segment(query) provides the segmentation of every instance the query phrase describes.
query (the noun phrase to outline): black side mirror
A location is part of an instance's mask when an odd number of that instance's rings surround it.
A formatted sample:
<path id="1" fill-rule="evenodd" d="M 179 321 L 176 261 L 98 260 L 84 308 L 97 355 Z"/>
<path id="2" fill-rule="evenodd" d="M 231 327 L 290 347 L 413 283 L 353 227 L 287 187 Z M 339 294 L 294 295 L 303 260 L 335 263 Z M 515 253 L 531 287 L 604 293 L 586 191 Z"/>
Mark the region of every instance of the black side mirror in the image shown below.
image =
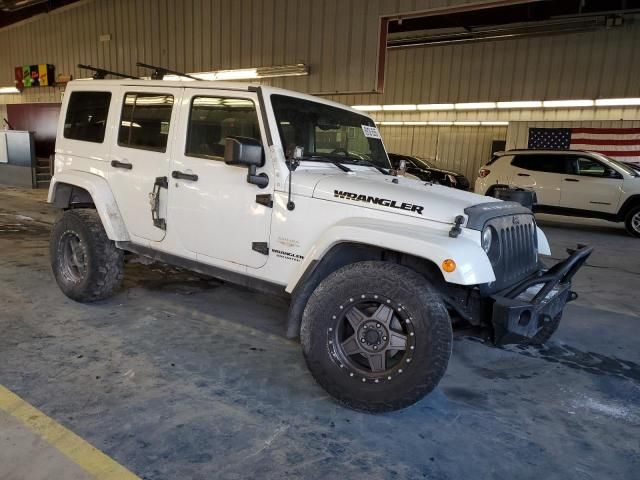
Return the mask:
<path id="1" fill-rule="evenodd" d="M 265 188 L 269 182 L 268 176 L 264 173 L 256 174 L 256 169 L 263 166 L 265 161 L 264 156 L 264 150 L 261 143 L 257 140 L 253 138 L 234 136 L 232 137 L 226 137 L 224 159 L 226 164 L 230 165 L 243 166 L 248 167 L 247 182 L 256 185 L 260 188 Z"/>
<path id="2" fill-rule="evenodd" d="M 616 170 L 610 169 L 605 172 L 605 177 L 617 179 L 619 179 L 623 178 L 621 174 L 619 174 Z"/>
<path id="3" fill-rule="evenodd" d="M 264 164 L 264 151 L 260 142 L 254 138 L 234 136 L 232 137 L 226 137 L 225 144 L 224 160 L 226 164 L 231 165 L 262 167 Z"/>

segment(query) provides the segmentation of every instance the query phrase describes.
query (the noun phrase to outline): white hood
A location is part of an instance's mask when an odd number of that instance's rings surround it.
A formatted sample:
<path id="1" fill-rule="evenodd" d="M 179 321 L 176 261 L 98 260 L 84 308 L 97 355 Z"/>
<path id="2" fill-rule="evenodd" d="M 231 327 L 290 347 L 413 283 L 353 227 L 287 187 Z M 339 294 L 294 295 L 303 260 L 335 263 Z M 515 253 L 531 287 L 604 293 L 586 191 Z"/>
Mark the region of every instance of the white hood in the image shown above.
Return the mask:
<path id="1" fill-rule="evenodd" d="M 439 185 L 433 185 L 423 181 L 384 175 L 372 169 L 356 169 L 349 165 L 354 171 L 347 173 L 333 170 L 333 168 L 320 168 L 300 169 L 292 174 L 293 189 L 295 193 L 319 199 L 415 217 L 447 223 L 453 223 L 456 216 L 463 214 L 466 207 L 498 200 Z"/>

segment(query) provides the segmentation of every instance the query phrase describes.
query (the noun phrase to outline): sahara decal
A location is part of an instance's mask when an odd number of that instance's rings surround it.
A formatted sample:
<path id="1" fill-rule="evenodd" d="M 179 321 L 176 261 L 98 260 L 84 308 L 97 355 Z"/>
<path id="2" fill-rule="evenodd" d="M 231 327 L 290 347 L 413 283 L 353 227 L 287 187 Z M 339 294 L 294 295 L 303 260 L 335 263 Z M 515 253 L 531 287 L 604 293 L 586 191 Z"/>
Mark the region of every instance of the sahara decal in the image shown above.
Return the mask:
<path id="1" fill-rule="evenodd" d="M 402 203 L 392 200 L 371 196 L 335 190 L 334 191 L 334 197 L 344 199 L 369 203 L 386 207 L 394 208 L 408 211 L 415 212 L 421 215 L 425 207 L 402 202 Z"/>
<path id="2" fill-rule="evenodd" d="M 304 256 L 303 256 L 293 253 L 281 250 L 272 248 L 271 251 L 278 257 L 283 259 L 290 260 L 298 262 L 304 260 Z"/>

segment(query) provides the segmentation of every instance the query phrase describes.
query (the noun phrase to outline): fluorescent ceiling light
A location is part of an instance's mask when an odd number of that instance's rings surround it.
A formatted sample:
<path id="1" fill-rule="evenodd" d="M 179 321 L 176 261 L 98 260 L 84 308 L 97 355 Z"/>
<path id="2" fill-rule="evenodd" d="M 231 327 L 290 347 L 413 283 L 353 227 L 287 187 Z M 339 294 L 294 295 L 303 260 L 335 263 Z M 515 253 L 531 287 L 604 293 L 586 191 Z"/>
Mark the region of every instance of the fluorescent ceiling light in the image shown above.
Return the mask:
<path id="1" fill-rule="evenodd" d="M 544 101 L 542 105 L 546 108 L 561 108 L 584 107 L 594 107 L 594 100 L 556 100 L 554 101 Z"/>
<path id="2" fill-rule="evenodd" d="M 619 98 L 615 99 L 599 99 L 595 101 L 595 106 L 640 106 L 640 98 Z"/>
<path id="3" fill-rule="evenodd" d="M 481 125 L 486 126 L 508 126 L 510 122 L 506 121 L 483 121 L 482 120 Z"/>
<path id="4" fill-rule="evenodd" d="M 215 81 L 244 80 L 290 76 L 303 76 L 309 74 L 309 67 L 305 64 L 299 64 L 275 66 L 269 67 L 261 67 L 205 72 L 189 73 L 188 75 L 201 80 Z M 165 75 L 163 80 L 186 81 L 194 81 L 192 79 L 175 75 Z"/>
<path id="5" fill-rule="evenodd" d="M 538 108 L 542 108 L 544 102 L 540 101 L 511 101 L 509 102 L 497 102 L 497 107 L 501 109 L 523 109 Z"/>
<path id="6" fill-rule="evenodd" d="M 0 94 L 11 94 L 20 93 L 20 91 L 18 88 L 14 87 L 0 87 Z"/>
<path id="7" fill-rule="evenodd" d="M 458 110 L 487 109 L 495 109 L 497 106 L 495 102 L 479 102 L 477 103 L 459 103 L 455 104 L 455 109 Z"/>
<path id="8" fill-rule="evenodd" d="M 383 105 L 382 108 L 385 111 L 414 111 L 418 108 L 417 107 L 416 105 Z"/>
<path id="9" fill-rule="evenodd" d="M 481 122 L 477 121 L 458 121 L 454 122 L 455 127 L 456 126 L 477 126 L 481 125 Z"/>
<path id="10" fill-rule="evenodd" d="M 436 126 L 451 126 L 455 123 L 451 121 L 431 121 L 427 123 L 429 124 L 427 125 Z"/>
<path id="11" fill-rule="evenodd" d="M 380 105 L 356 105 L 351 108 L 361 111 L 382 111 L 382 106 Z"/>
<path id="12" fill-rule="evenodd" d="M 404 122 L 404 125 L 409 126 L 423 126 L 428 125 L 428 122 L 424 121 L 408 121 Z"/>
<path id="13" fill-rule="evenodd" d="M 400 121 L 382 121 L 384 122 L 380 122 L 377 124 L 384 126 L 399 126 L 403 125 L 404 122 Z"/>
<path id="14" fill-rule="evenodd" d="M 420 104 L 416 106 L 418 110 L 443 111 L 441 110 L 454 110 L 456 105 L 452 104 Z"/>

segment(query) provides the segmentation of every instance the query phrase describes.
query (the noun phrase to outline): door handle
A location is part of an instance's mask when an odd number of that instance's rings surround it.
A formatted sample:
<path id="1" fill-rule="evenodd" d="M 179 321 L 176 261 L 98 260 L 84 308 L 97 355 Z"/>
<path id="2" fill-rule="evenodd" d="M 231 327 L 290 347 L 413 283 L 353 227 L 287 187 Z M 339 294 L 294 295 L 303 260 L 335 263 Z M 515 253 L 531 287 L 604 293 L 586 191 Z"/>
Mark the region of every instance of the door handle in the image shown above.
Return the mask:
<path id="1" fill-rule="evenodd" d="M 198 180 L 198 175 L 185 173 L 178 171 L 173 171 L 172 174 L 172 178 L 176 179 L 180 179 L 194 181 L 194 182 Z"/>
<path id="2" fill-rule="evenodd" d="M 131 163 L 121 162 L 116 160 L 112 160 L 114 161 L 111 161 L 111 166 L 115 168 L 121 168 L 130 170 L 134 167 L 133 166 Z"/>
<path id="3" fill-rule="evenodd" d="M 568 178 L 563 179 L 568 182 L 579 182 L 579 180 L 578 179 Z"/>
<path id="4" fill-rule="evenodd" d="M 523 173 L 519 173 L 516 175 L 523 177 L 530 177 L 530 175 L 528 174 Z"/>

